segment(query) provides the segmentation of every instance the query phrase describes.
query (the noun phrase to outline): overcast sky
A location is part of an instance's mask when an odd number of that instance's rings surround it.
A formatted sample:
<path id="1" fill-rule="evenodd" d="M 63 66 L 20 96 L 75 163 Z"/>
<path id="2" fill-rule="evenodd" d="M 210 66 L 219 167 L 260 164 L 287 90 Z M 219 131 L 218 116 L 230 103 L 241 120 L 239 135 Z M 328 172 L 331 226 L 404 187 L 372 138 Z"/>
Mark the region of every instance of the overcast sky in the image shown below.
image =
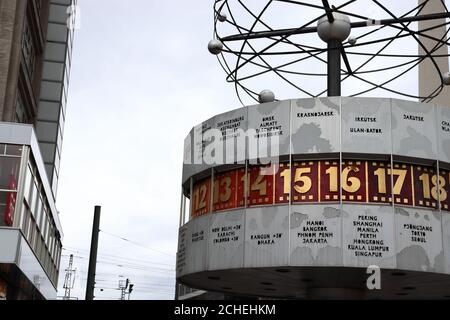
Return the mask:
<path id="1" fill-rule="evenodd" d="M 192 127 L 216 114 L 240 107 L 233 86 L 226 83 L 225 76 L 216 59 L 205 49 L 213 33 L 213 1 L 79 0 L 81 11 L 81 28 L 76 31 L 68 103 L 57 205 L 65 234 L 58 295 L 63 296 L 64 271 L 68 264 L 68 255 L 73 254 L 77 275 L 72 296 L 84 299 L 94 205 L 102 205 L 101 229 L 97 273 L 96 299 L 119 299 L 120 293 L 117 289 L 119 280 L 129 278 L 135 286 L 132 299 L 174 299 L 175 267 L 184 139 Z M 299 27 L 278 11 L 278 19 L 291 27 Z M 266 83 L 259 80 L 252 89 L 261 90 L 267 88 Z M 286 91 L 286 98 L 304 97 L 303 95 Z M 245 1 L 255 4 L 265 1 Z"/>
<path id="2" fill-rule="evenodd" d="M 81 16 L 81 28 L 76 31 L 71 76 L 69 100 L 61 166 L 61 174 L 57 204 L 64 231 L 64 247 L 78 252 L 65 251 L 61 263 L 60 288 L 63 283 L 64 273 L 70 252 L 74 254 L 77 273 L 74 296 L 84 298 L 94 205 L 102 205 L 101 230 L 124 237 L 142 246 L 136 245 L 102 233 L 99 242 L 99 252 L 98 279 L 97 287 L 118 288 L 119 275 L 128 276 L 135 285 L 134 299 L 174 299 L 175 260 L 181 186 L 181 172 L 183 157 L 183 142 L 193 125 L 220 112 L 239 107 L 232 87 L 225 84 L 224 75 L 213 56 L 207 51 L 206 46 L 212 35 L 212 6 L 204 2 L 130 0 L 80 0 Z M 119 298 L 121 293 L 116 290 L 95 290 L 96 297 Z M 124 267 L 116 266 L 124 263 L 119 257 L 134 259 L 126 261 Z M 149 248 L 168 253 L 161 254 Z M 63 295 L 61 288 L 58 295 Z"/>

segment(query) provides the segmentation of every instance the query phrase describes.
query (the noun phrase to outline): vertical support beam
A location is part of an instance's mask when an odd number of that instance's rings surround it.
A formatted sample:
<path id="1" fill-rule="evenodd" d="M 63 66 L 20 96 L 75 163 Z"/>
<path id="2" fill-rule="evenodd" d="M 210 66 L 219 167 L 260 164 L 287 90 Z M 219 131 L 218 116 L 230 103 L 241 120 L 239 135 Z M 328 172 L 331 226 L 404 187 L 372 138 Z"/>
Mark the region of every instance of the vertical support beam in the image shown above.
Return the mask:
<path id="1" fill-rule="evenodd" d="M 91 243 L 90 253 L 88 274 L 86 292 L 86 300 L 93 300 L 94 298 L 95 278 L 97 259 L 98 243 L 100 220 L 101 207 L 96 205 L 95 209 Z"/>
<path id="2" fill-rule="evenodd" d="M 431 94 L 441 83 L 440 79 L 436 74 L 436 69 L 430 58 L 426 59 L 419 65 L 419 95 L 423 97 Z M 445 7 L 441 1 L 430 0 L 421 12 L 421 15 L 445 12 Z M 433 102 L 442 106 L 446 106 L 450 107 L 450 87 L 445 87 L 441 94 L 433 100 Z M 446 18 L 431 20 L 419 21 L 419 31 L 446 23 Z M 444 36 L 448 28 L 445 25 L 438 28 L 423 33 L 429 36 L 440 39 Z M 441 75 L 449 71 L 449 62 L 448 57 L 444 57 L 435 59 L 440 69 Z M 439 43 L 431 39 L 421 36 L 419 38 L 429 52 L 430 51 Z M 435 55 L 448 55 L 448 47 L 444 44 L 441 48 L 433 53 Z M 422 47 L 419 44 L 419 54 L 423 55 L 426 54 Z M 419 4 L 423 4 L 426 0 L 418 0 Z"/>
<path id="3" fill-rule="evenodd" d="M 180 209 L 179 226 L 180 228 L 183 224 L 184 207 L 184 196 L 183 189 L 182 187 L 181 194 L 181 198 Z"/>
<path id="4" fill-rule="evenodd" d="M 328 97 L 337 96 L 341 96 L 341 56 L 339 47 L 341 43 L 337 40 L 330 40 L 328 43 Z"/>

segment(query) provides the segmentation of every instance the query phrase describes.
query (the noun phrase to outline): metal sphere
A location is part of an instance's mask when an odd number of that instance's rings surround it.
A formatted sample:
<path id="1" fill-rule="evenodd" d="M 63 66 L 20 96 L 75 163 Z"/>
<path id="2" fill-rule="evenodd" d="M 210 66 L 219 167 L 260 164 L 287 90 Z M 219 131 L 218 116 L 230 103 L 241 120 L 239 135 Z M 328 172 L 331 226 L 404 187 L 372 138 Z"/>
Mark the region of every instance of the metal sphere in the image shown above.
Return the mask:
<path id="1" fill-rule="evenodd" d="M 325 42 L 329 42 L 333 40 L 344 41 L 350 35 L 351 31 L 351 22 L 348 16 L 337 12 L 333 12 L 334 22 L 330 23 L 327 16 L 322 17 L 318 22 L 318 25 L 317 25 L 319 37 Z"/>
<path id="2" fill-rule="evenodd" d="M 353 46 L 354 45 L 357 43 L 357 38 L 354 36 L 350 36 L 348 39 L 349 44 Z"/>
<path id="3" fill-rule="evenodd" d="M 212 39 L 208 44 L 208 49 L 211 54 L 217 55 L 221 53 L 223 49 L 223 45 L 222 42 L 216 39 Z"/>
<path id="4" fill-rule="evenodd" d="M 443 75 L 444 83 L 447 87 L 448 86 L 450 85 L 450 72 L 448 72 Z"/>
<path id="5" fill-rule="evenodd" d="M 227 14 L 224 12 L 220 12 L 217 17 L 220 22 L 225 22 L 227 19 Z"/>
<path id="6" fill-rule="evenodd" d="M 270 90 L 263 90 L 259 95 L 259 102 L 262 103 L 267 103 L 274 102 L 275 100 L 275 94 Z"/>

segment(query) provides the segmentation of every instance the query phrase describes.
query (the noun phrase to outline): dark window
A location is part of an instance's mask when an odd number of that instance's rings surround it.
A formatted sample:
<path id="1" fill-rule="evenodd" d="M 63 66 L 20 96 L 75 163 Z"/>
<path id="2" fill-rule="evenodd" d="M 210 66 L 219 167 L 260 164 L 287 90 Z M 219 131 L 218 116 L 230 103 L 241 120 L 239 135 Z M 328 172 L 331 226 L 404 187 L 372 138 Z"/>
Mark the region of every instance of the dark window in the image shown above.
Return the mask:
<path id="1" fill-rule="evenodd" d="M 29 78 L 32 79 L 33 77 L 36 61 L 36 52 L 35 47 L 33 42 L 33 38 L 29 23 L 27 19 L 26 18 L 25 23 L 23 36 L 22 51 L 23 56 L 25 64 L 25 65 Z"/>
<path id="2" fill-rule="evenodd" d="M 21 161 L 20 157 L 0 156 L 0 189 L 13 190 L 17 190 L 17 184 L 20 166 L 20 161 Z"/>
<path id="3" fill-rule="evenodd" d="M 28 120 L 26 114 L 26 108 L 20 95 L 20 93 L 17 97 L 17 99 L 15 111 L 15 122 L 20 123 L 28 123 Z"/>

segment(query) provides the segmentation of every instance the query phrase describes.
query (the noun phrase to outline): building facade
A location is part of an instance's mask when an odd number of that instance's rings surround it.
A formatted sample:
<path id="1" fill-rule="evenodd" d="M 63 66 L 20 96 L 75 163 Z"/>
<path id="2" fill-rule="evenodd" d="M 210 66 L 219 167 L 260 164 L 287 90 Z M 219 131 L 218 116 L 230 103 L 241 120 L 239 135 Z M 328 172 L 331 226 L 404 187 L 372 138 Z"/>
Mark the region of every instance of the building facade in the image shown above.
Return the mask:
<path id="1" fill-rule="evenodd" d="M 0 299 L 55 299 L 56 295 L 62 245 L 62 229 L 55 204 L 57 192 L 60 159 L 63 137 L 72 49 L 74 20 L 76 16 L 76 0 L 0 0 L 0 218 Z"/>

